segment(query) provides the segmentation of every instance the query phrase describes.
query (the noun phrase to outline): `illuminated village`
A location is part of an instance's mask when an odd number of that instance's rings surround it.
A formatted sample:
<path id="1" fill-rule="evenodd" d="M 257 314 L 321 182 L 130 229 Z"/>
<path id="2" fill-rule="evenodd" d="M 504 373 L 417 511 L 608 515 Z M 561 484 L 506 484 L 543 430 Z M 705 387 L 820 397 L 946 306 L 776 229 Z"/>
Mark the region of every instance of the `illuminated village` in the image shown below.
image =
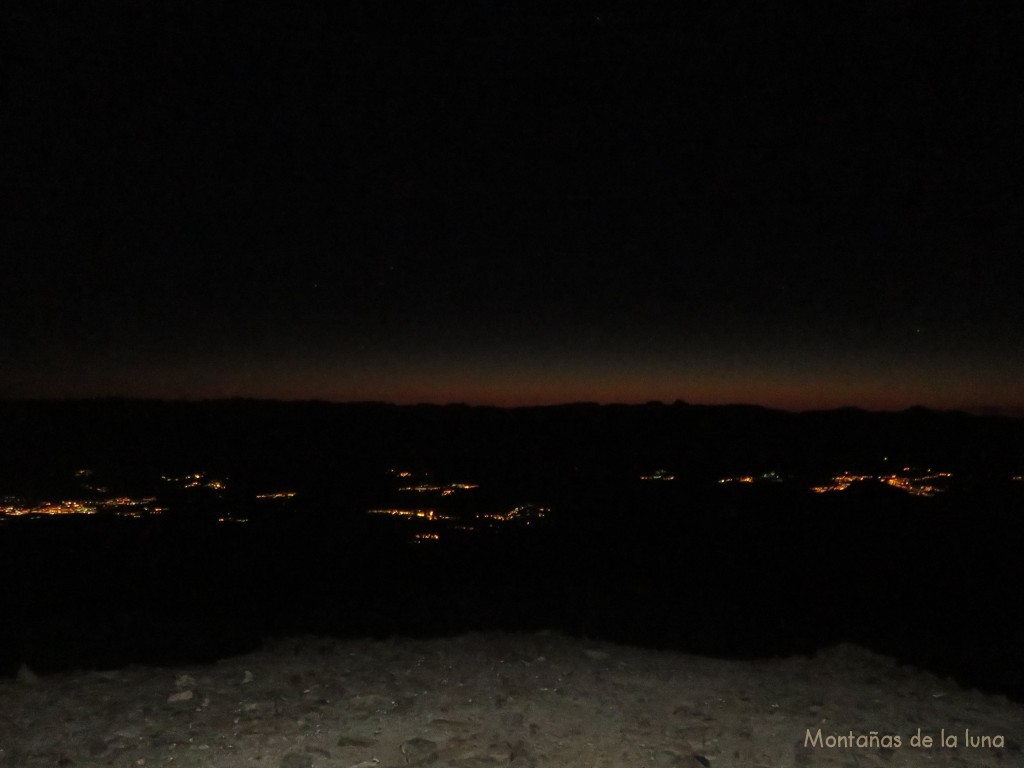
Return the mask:
<path id="1" fill-rule="evenodd" d="M 523 500 L 505 507 L 489 508 L 472 500 L 481 487 L 478 483 L 461 481 L 438 482 L 429 473 L 390 468 L 386 474 L 393 485 L 385 503 L 364 510 L 372 518 L 391 519 L 409 526 L 409 541 L 417 543 L 441 541 L 443 533 L 470 533 L 536 525 L 551 514 L 549 506 Z M 78 469 L 73 474 L 83 492 L 83 497 L 29 500 L 17 495 L 0 495 L 0 521 L 11 518 L 40 519 L 62 516 L 84 516 L 144 519 L 164 516 L 184 501 L 205 493 L 218 511 L 211 519 L 224 524 L 248 523 L 251 517 L 237 507 L 240 499 L 224 495 L 233 488 L 229 478 L 202 471 L 160 476 L 151 493 L 136 496 L 111 492 L 107 485 L 97 484 L 91 469 Z M 811 494 L 836 494 L 861 484 L 880 483 L 915 497 L 930 498 L 947 490 L 954 479 L 953 472 L 907 467 L 895 472 L 879 474 L 847 472 L 836 473 L 828 481 L 803 485 Z M 284 511 L 301 498 L 299 490 L 269 487 L 247 497 L 254 510 Z M 716 486 L 776 484 L 802 484 L 792 476 L 770 471 L 757 474 L 740 473 L 717 478 Z M 667 484 L 677 480 L 678 473 L 661 467 L 639 475 L 642 484 Z M 1008 481 L 1024 482 L 1024 475 L 1011 475 Z M 452 506 L 468 499 L 471 503 Z"/>
<path id="2" fill-rule="evenodd" d="M 899 473 L 878 475 L 843 473 L 833 477 L 831 484 L 811 486 L 811 491 L 820 494 L 845 491 L 857 483 L 877 481 L 915 496 L 931 497 L 946 490 L 949 479 L 953 477 L 952 472 L 935 472 L 931 469 L 920 470 L 905 466 Z"/>
<path id="3" fill-rule="evenodd" d="M 225 525 L 250 523 L 252 519 L 244 510 L 283 513 L 292 508 L 290 503 L 302 497 L 298 491 L 289 489 L 264 490 L 242 499 L 226 494 L 234 490 L 229 478 L 203 471 L 161 475 L 152 495 L 141 496 L 111 495 L 108 487 L 94 484 L 92 469 L 79 469 L 73 473 L 79 487 L 92 498 L 31 501 L 15 495 L 0 496 L 0 521 L 15 518 L 40 520 L 60 516 L 122 517 L 140 519 L 162 516 L 170 510 L 188 509 L 193 500 L 203 496 L 215 513 L 206 519 Z M 364 510 L 370 518 L 390 518 L 412 526 L 408 531 L 408 540 L 411 544 L 441 541 L 442 533 L 492 531 L 508 526 L 529 526 L 545 518 L 550 509 L 531 503 L 522 503 L 509 507 L 457 514 L 445 510 L 443 506 L 479 488 L 479 484 L 466 482 L 439 483 L 429 480 L 430 474 L 391 469 L 386 475 L 397 484 L 392 489 L 397 500 L 413 498 L 433 502 L 433 506 L 392 503 Z"/>

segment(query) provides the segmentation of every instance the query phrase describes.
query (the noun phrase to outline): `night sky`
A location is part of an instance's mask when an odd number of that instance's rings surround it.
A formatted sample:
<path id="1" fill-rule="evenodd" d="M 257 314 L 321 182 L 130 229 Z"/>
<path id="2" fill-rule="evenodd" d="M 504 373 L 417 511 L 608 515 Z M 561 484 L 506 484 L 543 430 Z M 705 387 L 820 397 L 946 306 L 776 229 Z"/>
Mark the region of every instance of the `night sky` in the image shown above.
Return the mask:
<path id="1" fill-rule="evenodd" d="M 0 397 L 242 397 L 516 405 L 575 401 L 751 403 L 796 410 L 851 405 L 876 410 L 924 406 L 1024 414 L 1024 120 L 1024 68 L 1018 65 L 1024 13 L 1016 4 L 883 1 L 848 3 L 438 3 L 228 4 L 181 2 L 33 3 L 3 8 L 0 249 Z"/>

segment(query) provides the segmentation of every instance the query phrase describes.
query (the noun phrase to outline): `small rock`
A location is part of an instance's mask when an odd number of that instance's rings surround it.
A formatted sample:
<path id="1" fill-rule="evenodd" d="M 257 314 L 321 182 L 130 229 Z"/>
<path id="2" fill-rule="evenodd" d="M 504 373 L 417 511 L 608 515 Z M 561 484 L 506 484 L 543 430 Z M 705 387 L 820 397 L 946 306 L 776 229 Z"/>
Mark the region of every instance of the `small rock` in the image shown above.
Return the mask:
<path id="1" fill-rule="evenodd" d="M 342 735 L 337 742 L 337 746 L 342 747 L 357 747 L 364 748 L 373 746 L 376 744 L 376 740 L 350 735 Z"/>
<path id="2" fill-rule="evenodd" d="M 418 737 L 405 741 L 400 748 L 402 753 L 405 757 L 407 762 L 412 765 L 424 764 L 436 759 L 438 746 L 436 743 L 428 739 Z"/>
<path id="3" fill-rule="evenodd" d="M 311 768 L 313 763 L 313 759 L 311 755 L 297 752 L 288 752 L 282 759 L 280 763 L 280 768 Z"/>
<path id="4" fill-rule="evenodd" d="M 167 701 L 171 703 L 187 701 L 192 699 L 194 694 L 191 690 L 183 690 L 169 695 Z"/>
<path id="5" fill-rule="evenodd" d="M 249 684 L 253 682 L 254 676 L 252 672 L 248 670 L 245 670 L 243 675 L 242 684 Z"/>
<path id="6" fill-rule="evenodd" d="M 523 740 L 519 740 L 515 744 L 511 745 L 510 752 L 510 758 L 511 764 L 518 767 L 525 766 L 531 768 L 537 764 L 537 760 L 533 750 L 530 744 Z M 536 724 L 531 724 L 531 733 L 532 727 Z"/>
<path id="7" fill-rule="evenodd" d="M 175 685 L 180 691 L 188 688 L 192 688 L 196 686 L 196 682 L 195 678 L 187 674 L 184 674 L 177 677 L 175 681 Z"/>

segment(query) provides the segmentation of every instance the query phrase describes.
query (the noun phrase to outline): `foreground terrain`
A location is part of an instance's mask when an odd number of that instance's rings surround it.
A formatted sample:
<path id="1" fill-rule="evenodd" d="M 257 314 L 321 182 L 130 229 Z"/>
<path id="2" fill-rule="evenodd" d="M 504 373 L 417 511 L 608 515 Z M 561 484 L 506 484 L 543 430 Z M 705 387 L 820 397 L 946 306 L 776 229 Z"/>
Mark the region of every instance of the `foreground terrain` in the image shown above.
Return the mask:
<path id="1" fill-rule="evenodd" d="M 63 673 L 38 677 L 24 666 L 16 679 L 0 680 L 0 766 L 271 766 L 275 768 L 361 768 L 433 764 L 464 768 L 490 766 L 904 766 L 929 765 L 1020 766 L 1024 707 L 1001 696 L 986 695 L 845 643 L 805 656 L 753 661 L 731 661 L 610 644 L 543 632 L 531 634 L 484 633 L 432 639 L 342 640 L 312 637 L 278 640 L 256 652 L 204 664 Z M 916 745 L 912 738 L 918 734 L 935 739 L 930 747 Z"/>

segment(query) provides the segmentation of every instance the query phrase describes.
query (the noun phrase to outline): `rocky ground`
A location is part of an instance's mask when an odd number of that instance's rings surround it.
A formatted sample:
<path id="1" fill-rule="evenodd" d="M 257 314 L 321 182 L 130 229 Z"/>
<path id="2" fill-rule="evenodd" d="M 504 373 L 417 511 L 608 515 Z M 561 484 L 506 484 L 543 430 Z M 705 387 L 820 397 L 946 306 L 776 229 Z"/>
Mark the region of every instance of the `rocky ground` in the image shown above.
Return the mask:
<path id="1" fill-rule="evenodd" d="M 730 661 L 541 634 L 475 634 L 425 640 L 345 640 L 310 638 L 277 641 L 254 654 L 174 668 L 133 667 L 38 677 L 23 667 L 17 679 L 0 681 L 0 766 L 270 766 L 274 768 L 378 768 L 419 765 L 483 768 L 490 766 L 706 766 L 1022 766 L 1023 707 L 1004 698 L 984 695 L 847 644 L 814 655 L 763 661 Z M 914 743 L 916 734 L 934 739 L 930 747 Z"/>

